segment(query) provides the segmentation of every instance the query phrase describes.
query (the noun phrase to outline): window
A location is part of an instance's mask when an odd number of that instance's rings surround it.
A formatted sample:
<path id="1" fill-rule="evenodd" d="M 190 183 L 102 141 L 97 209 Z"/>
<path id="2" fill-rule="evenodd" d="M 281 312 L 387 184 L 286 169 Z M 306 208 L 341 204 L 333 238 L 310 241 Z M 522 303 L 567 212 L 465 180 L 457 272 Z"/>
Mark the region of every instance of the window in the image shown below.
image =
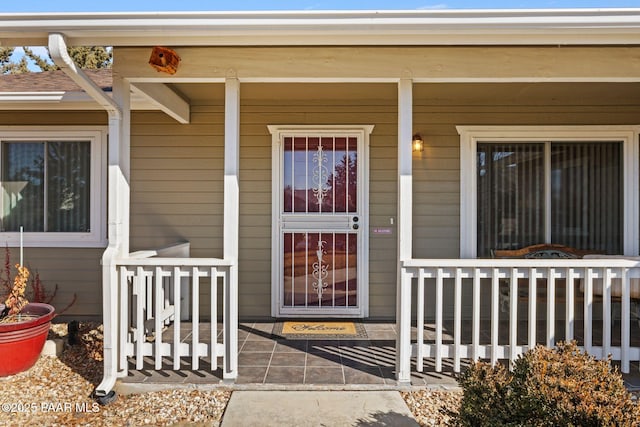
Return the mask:
<path id="1" fill-rule="evenodd" d="M 19 231 L 23 230 L 24 246 L 37 246 L 100 247 L 106 243 L 104 220 L 104 207 L 106 195 L 104 158 L 106 135 L 105 131 L 78 127 L 53 128 L 40 128 L 34 129 L 5 127 L 0 129 L 0 177 L 2 189 L 0 227 L 0 236 L 10 247 L 19 244 Z"/>
<path id="2" fill-rule="evenodd" d="M 638 240 L 637 236 L 638 220 L 636 212 L 638 202 L 637 177 L 633 175 L 638 159 L 635 129 L 616 127 L 549 127 L 539 128 L 485 127 L 469 128 L 461 127 L 462 194 L 461 235 L 461 252 L 468 256 L 489 257 L 492 249 L 514 249 L 538 243 L 557 243 L 582 249 L 596 250 L 609 254 L 637 254 Z"/>

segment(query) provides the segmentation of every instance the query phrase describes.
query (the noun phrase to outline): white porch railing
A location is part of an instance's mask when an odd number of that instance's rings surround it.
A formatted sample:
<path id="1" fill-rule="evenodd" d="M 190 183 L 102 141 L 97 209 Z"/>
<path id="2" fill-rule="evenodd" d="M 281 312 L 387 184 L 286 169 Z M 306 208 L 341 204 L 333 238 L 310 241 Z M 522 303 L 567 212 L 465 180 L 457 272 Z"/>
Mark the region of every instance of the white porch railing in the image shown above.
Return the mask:
<path id="1" fill-rule="evenodd" d="M 231 263 L 221 259 L 205 258 L 144 257 L 156 254 L 156 251 L 139 252 L 132 257 L 114 260 L 118 278 L 119 312 L 118 327 L 119 347 L 118 360 L 119 372 L 127 372 L 129 358 L 133 357 L 136 369 L 144 369 L 146 357 L 152 357 L 154 369 L 183 369 L 196 370 L 206 368 L 217 370 L 219 358 L 223 359 L 223 378 L 235 378 L 237 374 L 237 360 L 228 360 L 237 357 L 237 352 L 230 350 L 231 346 L 238 346 L 229 337 L 238 335 L 230 329 L 238 326 L 228 320 L 232 310 L 238 310 L 226 301 L 229 294 L 229 271 Z M 211 327 L 205 331 L 208 336 L 203 336 L 201 327 L 203 322 Z M 209 294 L 208 301 L 201 301 L 201 291 Z M 218 336 L 220 319 L 222 322 L 222 337 Z M 171 326 L 171 333 L 162 333 L 167 325 Z M 209 305 L 207 313 L 201 313 L 201 307 Z M 189 313 L 184 313 L 186 300 Z M 200 362 L 205 358 L 209 359 L 206 364 Z"/>
<path id="2" fill-rule="evenodd" d="M 637 294 L 640 283 L 640 262 L 636 259 L 575 259 L 571 260 L 545 259 L 412 259 L 402 265 L 402 287 L 413 287 L 414 305 L 417 334 L 411 341 L 409 331 L 399 331 L 398 355 L 403 361 L 399 366 L 410 367 L 410 357 L 416 356 L 416 371 L 423 372 L 424 358 L 434 358 L 436 371 L 442 371 L 443 359 L 451 359 L 454 371 L 459 372 L 462 359 L 486 359 L 495 364 L 500 358 L 513 361 L 522 353 L 539 343 L 551 347 L 559 340 L 576 340 L 583 349 L 595 356 L 620 361 L 622 373 L 629 372 L 630 361 L 640 361 L 640 347 L 631 345 L 631 329 L 638 317 L 632 318 L 631 305 L 636 303 Z M 424 330 L 427 316 L 435 325 L 433 332 Z M 620 314 L 611 308 L 613 304 L 621 306 Z M 508 328 L 508 337 L 501 336 L 500 331 Z M 399 322 L 405 328 L 410 327 L 410 321 Z M 506 299 L 507 304 L 500 304 L 501 296 Z M 468 327 L 463 338 L 463 324 Z M 480 332 L 489 332 L 485 339 Z M 414 313 L 401 313 L 411 317 Z M 544 338 L 538 333 L 544 330 Z M 445 332 L 451 335 L 444 339 Z"/>

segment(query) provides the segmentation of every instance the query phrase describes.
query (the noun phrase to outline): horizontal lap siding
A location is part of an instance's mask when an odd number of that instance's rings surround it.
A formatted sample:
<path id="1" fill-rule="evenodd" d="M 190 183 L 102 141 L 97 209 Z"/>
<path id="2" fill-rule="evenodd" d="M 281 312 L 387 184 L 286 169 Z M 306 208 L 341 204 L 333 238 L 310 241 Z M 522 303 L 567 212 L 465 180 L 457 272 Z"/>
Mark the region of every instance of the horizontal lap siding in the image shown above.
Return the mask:
<path id="1" fill-rule="evenodd" d="M 223 130 L 224 117 L 222 105 L 203 111 L 192 109 L 191 123 L 184 125 L 178 123 L 159 112 L 134 112 L 132 116 L 131 135 L 131 250 L 155 249 L 181 241 L 191 241 L 191 255 L 195 257 L 222 257 L 223 197 L 222 173 L 224 152 L 223 147 Z"/>

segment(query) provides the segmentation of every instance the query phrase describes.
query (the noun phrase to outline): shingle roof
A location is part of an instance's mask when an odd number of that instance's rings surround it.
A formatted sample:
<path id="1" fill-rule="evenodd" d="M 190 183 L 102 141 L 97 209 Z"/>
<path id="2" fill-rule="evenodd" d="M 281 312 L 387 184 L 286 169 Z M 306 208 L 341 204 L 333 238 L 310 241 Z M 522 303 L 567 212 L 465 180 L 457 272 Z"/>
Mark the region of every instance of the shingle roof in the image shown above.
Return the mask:
<path id="1" fill-rule="evenodd" d="M 59 91 L 70 92 L 77 91 L 79 92 L 83 90 L 77 85 L 61 70 L 52 71 L 4 75 L 0 75 L 0 92 L 48 92 Z M 96 84 L 104 90 L 110 92 L 112 88 L 112 70 L 108 69 L 102 69 L 98 70 L 83 70 Z"/>

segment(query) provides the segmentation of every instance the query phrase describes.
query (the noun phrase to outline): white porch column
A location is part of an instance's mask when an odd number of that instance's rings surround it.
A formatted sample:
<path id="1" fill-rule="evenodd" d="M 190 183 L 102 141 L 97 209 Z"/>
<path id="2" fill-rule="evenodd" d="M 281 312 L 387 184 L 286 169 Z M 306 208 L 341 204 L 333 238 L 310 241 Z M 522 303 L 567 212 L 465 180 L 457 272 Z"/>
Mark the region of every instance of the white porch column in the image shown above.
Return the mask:
<path id="1" fill-rule="evenodd" d="M 121 108 L 122 116 L 120 121 L 116 118 L 110 116 L 109 131 L 109 188 L 114 190 L 109 192 L 108 212 L 109 230 L 109 241 L 115 240 L 119 247 L 119 256 L 125 256 L 129 255 L 130 237 L 130 104 L 131 91 L 129 82 L 121 78 L 114 77 L 113 84 L 113 98 Z M 117 141 L 111 141 L 111 135 L 118 134 Z"/>
<path id="2" fill-rule="evenodd" d="M 238 325 L 238 261 L 239 239 L 239 185 L 240 115 L 240 84 L 238 78 L 227 78 L 225 82 L 225 129 L 224 152 L 224 230 L 223 235 L 224 259 L 231 262 L 228 291 L 225 295 L 224 332 L 225 355 L 224 360 L 223 378 L 230 380 L 237 378 L 237 362 L 238 352 L 237 345 L 238 337 L 237 333 Z"/>
<path id="3" fill-rule="evenodd" d="M 397 335 L 396 346 L 396 379 L 401 384 L 410 384 L 411 339 L 410 335 L 411 321 L 411 275 L 405 273 L 402 267 L 402 262 L 412 259 L 412 149 L 411 142 L 413 133 L 412 104 L 412 79 L 404 78 L 398 82 L 398 217 L 397 221 L 398 253 L 398 268 L 396 322 Z"/>
<path id="4" fill-rule="evenodd" d="M 103 312 L 104 334 L 104 374 L 102 383 L 96 388 L 96 397 L 105 396 L 111 389 L 115 383 L 115 378 L 126 371 L 126 366 L 118 366 L 119 355 L 118 350 L 118 278 L 114 260 L 119 257 L 126 257 L 129 252 L 129 233 L 130 189 L 129 185 L 130 173 L 130 86 L 128 82 L 114 75 L 113 86 L 113 99 L 120 108 L 121 115 L 115 112 L 109 112 L 108 175 L 108 246 L 103 255 L 102 261 L 103 277 Z"/>

